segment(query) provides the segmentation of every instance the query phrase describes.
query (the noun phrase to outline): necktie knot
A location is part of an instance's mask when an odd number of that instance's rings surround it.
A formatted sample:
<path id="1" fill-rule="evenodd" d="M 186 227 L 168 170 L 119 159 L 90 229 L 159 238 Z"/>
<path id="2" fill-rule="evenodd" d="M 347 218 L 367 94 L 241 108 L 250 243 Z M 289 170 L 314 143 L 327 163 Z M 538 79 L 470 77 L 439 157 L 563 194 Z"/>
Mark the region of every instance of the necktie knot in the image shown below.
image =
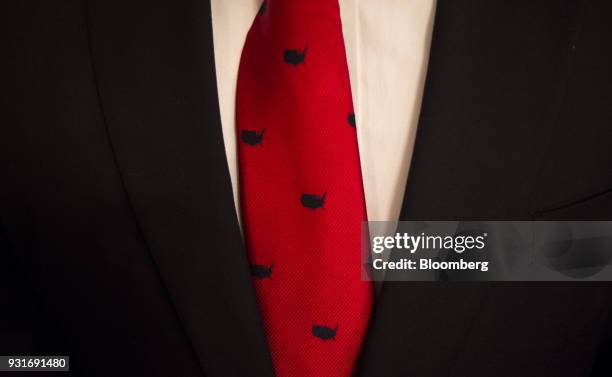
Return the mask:
<path id="1" fill-rule="evenodd" d="M 336 21 L 339 13 L 339 5 L 338 0 L 266 0 L 261 5 L 258 16 L 262 18 L 261 23 L 271 30 L 287 34 L 292 34 L 298 32 L 307 32 L 309 29 L 309 25 L 317 25 L 311 28 L 312 31 L 323 30 L 331 31 L 329 28 L 334 28 L 340 24 Z M 252 26 L 256 27 L 259 25 L 255 24 Z"/>

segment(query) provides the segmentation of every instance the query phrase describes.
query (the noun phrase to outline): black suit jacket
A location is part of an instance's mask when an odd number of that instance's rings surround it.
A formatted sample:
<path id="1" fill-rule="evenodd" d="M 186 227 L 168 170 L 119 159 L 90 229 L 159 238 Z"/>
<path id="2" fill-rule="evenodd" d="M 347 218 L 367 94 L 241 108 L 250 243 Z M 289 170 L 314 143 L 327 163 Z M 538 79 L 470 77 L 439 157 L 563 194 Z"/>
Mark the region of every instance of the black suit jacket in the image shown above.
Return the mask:
<path id="1" fill-rule="evenodd" d="M 0 136 L 0 218 L 2 226 L 0 261 L 0 354 L 70 354 L 73 376 L 273 376 L 273 371 L 251 284 L 246 253 L 237 222 L 223 144 L 218 105 L 209 1 L 202 0 L 166 1 L 160 0 L 3 0 L 2 6 L 2 101 Z M 539 219 L 612 220 L 612 45 L 611 2 L 604 0 L 439 1 L 417 139 L 400 219 L 431 220 L 477 219 L 504 220 Z M 604 283 L 434 283 L 387 282 L 378 298 L 356 372 L 356 376 L 483 376 L 597 376 L 611 373 L 609 322 L 612 286 Z"/>

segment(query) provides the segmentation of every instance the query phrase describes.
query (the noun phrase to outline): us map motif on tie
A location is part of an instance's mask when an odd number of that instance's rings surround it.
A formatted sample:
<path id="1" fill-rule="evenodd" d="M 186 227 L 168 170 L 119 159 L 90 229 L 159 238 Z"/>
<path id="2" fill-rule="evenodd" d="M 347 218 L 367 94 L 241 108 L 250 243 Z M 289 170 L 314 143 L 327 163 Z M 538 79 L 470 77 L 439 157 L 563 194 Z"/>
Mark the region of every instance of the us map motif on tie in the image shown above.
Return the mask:
<path id="1" fill-rule="evenodd" d="M 276 376 L 350 376 L 367 327 L 372 305 L 372 284 L 361 280 L 360 233 L 361 222 L 366 220 L 366 213 L 353 107 L 338 0 L 267 0 L 262 6 L 247 36 L 239 68 L 236 115 L 239 161 L 241 210 L 252 275 Z"/>

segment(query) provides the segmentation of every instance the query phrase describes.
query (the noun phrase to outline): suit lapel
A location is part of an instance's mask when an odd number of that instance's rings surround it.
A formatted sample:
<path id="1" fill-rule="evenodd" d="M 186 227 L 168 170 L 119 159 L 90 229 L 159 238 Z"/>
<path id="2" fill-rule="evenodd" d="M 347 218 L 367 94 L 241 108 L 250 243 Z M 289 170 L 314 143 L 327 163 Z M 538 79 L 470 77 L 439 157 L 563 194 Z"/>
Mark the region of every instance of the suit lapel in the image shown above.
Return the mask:
<path id="1" fill-rule="evenodd" d="M 477 1 L 465 2 L 438 0 L 427 77 L 413 156 L 401 213 L 400 220 L 529 220 L 532 191 L 548 135 L 551 131 L 562 100 L 564 84 L 569 76 L 570 48 L 580 13 L 580 1 L 503 2 Z M 492 292 L 490 283 L 430 283 L 384 282 L 361 357 L 360 376 L 399 375 L 430 376 L 451 375 L 452 367 L 461 355 L 461 347 Z"/>
<path id="2" fill-rule="evenodd" d="M 210 5 L 208 1 L 167 2 L 159 0 L 136 1 L 88 0 L 89 27 L 94 73 L 98 83 L 100 100 L 116 160 L 137 219 L 179 319 L 207 376 L 249 375 L 273 376 L 272 367 L 252 285 L 246 255 L 237 221 L 221 131 L 214 64 Z"/>

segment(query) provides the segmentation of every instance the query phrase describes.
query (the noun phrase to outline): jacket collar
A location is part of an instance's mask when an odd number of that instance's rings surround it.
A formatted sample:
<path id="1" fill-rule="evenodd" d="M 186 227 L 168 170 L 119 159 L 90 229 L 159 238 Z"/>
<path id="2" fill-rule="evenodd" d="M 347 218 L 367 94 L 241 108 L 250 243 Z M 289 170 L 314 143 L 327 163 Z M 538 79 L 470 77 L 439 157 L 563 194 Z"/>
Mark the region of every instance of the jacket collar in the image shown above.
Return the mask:
<path id="1" fill-rule="evenodd" d="M 236 216 L 221 130 L 215 74 L 210 7 L 209 1 L 194 0 L 175 2 L 156 0 L 138 1 L 88 0 L 87 7 L 93 66 L 108 134 L 123 181 L 137 220 L 183 328 L 207 376 L 274 376 L 251 279 L 247 259 Z"/>

